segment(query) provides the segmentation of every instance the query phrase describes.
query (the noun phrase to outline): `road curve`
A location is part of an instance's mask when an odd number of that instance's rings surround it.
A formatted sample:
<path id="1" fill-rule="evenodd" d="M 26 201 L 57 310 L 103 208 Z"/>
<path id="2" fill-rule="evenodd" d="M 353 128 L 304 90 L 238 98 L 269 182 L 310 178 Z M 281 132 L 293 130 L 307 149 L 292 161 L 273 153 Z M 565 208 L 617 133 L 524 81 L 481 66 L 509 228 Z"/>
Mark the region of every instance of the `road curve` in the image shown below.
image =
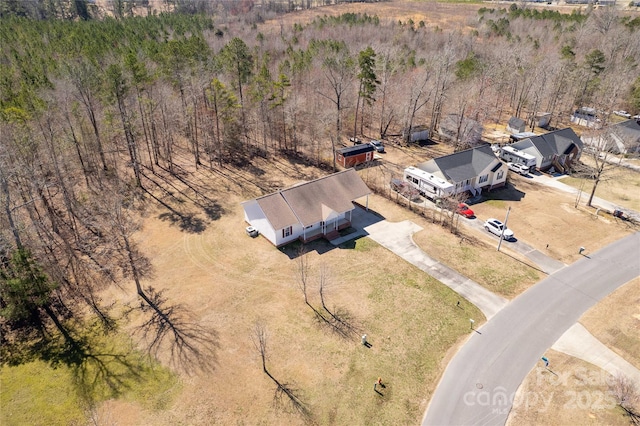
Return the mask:
<path id="1" fill-rule="evenodd" d="M 521 382 L 548 348 L 592 306 L 621 285 L 640 275 L 640 233 L 634 233 L 554 273 L 513 300 L 485 324 L 475 332 L 450 362 L 431 400 L 422 423 L 424 425 L 502 425 L 506 422 L 514 396 Z"/>

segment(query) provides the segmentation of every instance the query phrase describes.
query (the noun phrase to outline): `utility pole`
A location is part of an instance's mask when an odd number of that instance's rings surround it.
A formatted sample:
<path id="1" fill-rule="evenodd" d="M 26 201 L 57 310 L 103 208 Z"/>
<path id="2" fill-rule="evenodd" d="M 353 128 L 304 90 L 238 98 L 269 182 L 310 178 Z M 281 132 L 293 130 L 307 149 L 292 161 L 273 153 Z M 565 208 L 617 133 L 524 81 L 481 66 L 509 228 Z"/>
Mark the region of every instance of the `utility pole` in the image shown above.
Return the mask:
<path id="1" fill-rule="evenodd" d="M 497 249 L 497 251 L 500 251 L 501 244 L 503 240 L 504 233 L 507 228 L 507 224 L 510 211 L 511 207 L 509 206 L 503 226 L 503 228 L 501 232 Z"/>
<path id="2" fill-rule="evenodd" d="M 585 185 L 585 178 L 583 178 L 582 181 L 580 188 L 577 193 L 577 195 L 575 203 L 574 208 L 577 208 L 579 204 L 581 197 L 584 185 Z"/>

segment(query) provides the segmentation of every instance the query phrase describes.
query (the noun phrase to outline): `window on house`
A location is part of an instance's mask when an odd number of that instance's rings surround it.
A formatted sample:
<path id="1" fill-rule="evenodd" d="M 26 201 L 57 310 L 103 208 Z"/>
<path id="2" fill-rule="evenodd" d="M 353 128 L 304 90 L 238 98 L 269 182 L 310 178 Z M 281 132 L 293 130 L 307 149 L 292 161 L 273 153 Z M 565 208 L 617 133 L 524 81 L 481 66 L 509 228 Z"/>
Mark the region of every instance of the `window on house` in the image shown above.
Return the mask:
<path id="1" fill-rule="evenodd" d="M 292 234 L 292 226 L 290 226 L 288 227 L 283 229 L 283 238 L 286 237 L 291 236 Z"/>
<path id="2" fill-rule="evenodd" d="M 483 183 L 488 181 L 488 174 L 484 175 L 479 178 L 479 183 Z"/>
<path id="3" fill-rule="evenodd" d="M 497 179 L 502 179 L 504 173 L 503 169 L 502 171 L 501 169 L 497 175 Z"/>

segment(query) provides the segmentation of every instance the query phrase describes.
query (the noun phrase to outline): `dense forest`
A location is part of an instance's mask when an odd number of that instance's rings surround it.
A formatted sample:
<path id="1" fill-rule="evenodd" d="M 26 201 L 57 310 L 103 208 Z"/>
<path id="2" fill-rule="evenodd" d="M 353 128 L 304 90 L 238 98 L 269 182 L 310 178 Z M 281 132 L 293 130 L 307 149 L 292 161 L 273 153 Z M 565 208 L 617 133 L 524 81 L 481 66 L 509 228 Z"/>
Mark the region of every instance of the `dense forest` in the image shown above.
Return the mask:
<path id="1" fill-rule="evenodd" d="M 291 26 L 263 24 L 273 15 L 277 2 L 232 2 L 234 8 L 226 8 L 225 2 L 168 2 L 170 11 L 133 17 L 134 2 L 113 1 L 114 11 L 100 13 L 92 2 L 25 2 L 2 0 L 0 10 L 0 295 L 2 363 L 17 363 L 34 358 L 78 363 L 86 349 L 74 330 L 89 317 L 108 333 L 117 323 L 98 295 L 106 288 L 133 282 L 156 338 L 149 339 L 152 351 L 165 337 L 176 344 L 176 358 L 189 357 L 212 341 L 204 330 L 182 326 L 171 317 L 173 311 L 162 296 L 141 284 L 150 264 L 131 238 L 139 224 L 138 208 L 164 187 L 152 178 L 159 173 L 184 180 L 186 168 L 246 167 L 254 157 L 294 156 L 324 167 L 332 167 L 333 150 L 355 136 L 378 138 L 401 137 L 411 127 L 426 126 L 435 138 L 438 125 L 447 115 L 489 124 L 517 116 L 530 121 L 537 111 L 552 113 L 552 125 L 561 126 L 576 107 L 591 106 L 602 112 L 603 122 L 614 108 L 640 113 L 640 17 L 627 17 L 610 8 L 588 9 L 567 14 L 532 9 L 514 4 L 505 8 L 481 8 L 465 28 L 450 32 L 424 22 L 391 22 L 372 15 L 354 14 L 321 17 Z M 460 133 L 451 141 L 459 150 L 469 146 Z M 301 6 L 314 7 L 317 2 L 306 1 Z"/>

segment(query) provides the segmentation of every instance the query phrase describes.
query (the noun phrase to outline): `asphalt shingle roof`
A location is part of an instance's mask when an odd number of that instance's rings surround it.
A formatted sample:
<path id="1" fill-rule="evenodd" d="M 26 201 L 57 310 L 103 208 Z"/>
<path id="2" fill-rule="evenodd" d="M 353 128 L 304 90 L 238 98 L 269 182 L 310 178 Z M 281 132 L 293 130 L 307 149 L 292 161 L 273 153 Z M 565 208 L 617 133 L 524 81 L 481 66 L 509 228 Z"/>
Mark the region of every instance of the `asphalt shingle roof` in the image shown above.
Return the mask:
<path id="1" fill-rule="evenodd" d="M 256 201 L 273 227 L 276 230 L 285 228 L 298 223 L 298 219 L 279 192 L 256 199 Z"/>
<path id="2" fill-rule="evenodd" d="M 343 171 L 270 194 L 256 199 L 266 217 L 275 229 L 282 229 L 288 226 L 299 223 L 306 227 L 324 220 L 334 212 L 343 213 L 353 209 L 353 200 L 369 195 L 371 191 L 353 168 Z"/>
<path id="3" fill-rule="evenodd" d="M 515 143 L 511 145 L 512 147 L 523 150 L 532 145 L 539 151 L 542 156 L 546 158 L 555 155 L 567 154 L 576 146 L 582 149 L 583 147 L 583 143 L 574 131 L 570 128 L 563 129 L 532 137 Z"/>
<path id="4" fill-rule="evenodd" d="M 611 126 L 613 132 L 619 135 L 627 143 L 636 143 L 640 142 L 640 123 L 633 119 L 629 119 Z"/>
<path id="5" fill-rule="evenodd" d="M 363 153 L 374 151 L 375 149 L 373 146 L 367 143 L 368 144 L 362 144 L 349 147 L 342 148 L 338 150 L 343 156 L 347 157 L 357 155 Z"/>
<path id="6" fill-rule="evenodd" d="M 524 128 L 526 123 L 525 122 L 525 121 L 517 117 L 511 117 L 508 122 L 508 126 L 515 129 Z"/>
<path id="7" fill-rule="evenodd" d="M 419 169 L 434 173 L 434 165 L 440 170 L 447 179 L 453 182 L 461 182 L 476 177 L 491 164 L 498 160 L 488 144 L 458 152 L 431 160 L 417 165 Z"/>

